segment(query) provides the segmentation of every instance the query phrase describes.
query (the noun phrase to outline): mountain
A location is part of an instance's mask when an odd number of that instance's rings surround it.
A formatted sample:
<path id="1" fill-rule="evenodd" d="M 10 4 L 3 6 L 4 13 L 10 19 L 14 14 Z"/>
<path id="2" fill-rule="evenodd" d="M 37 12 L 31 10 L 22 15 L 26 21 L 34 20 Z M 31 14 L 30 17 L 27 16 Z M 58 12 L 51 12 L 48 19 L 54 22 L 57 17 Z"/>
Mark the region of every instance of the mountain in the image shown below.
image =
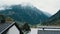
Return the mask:
<path id="1" fill-rule="evenodd" d="M 1 11 L 0 14 L 3 14 L 9 16 L 15 20 L 15 21 L 26 22 L 30 24 L 36 24 L 41 23 L 49 18 L 49 16 L 45 14 L 45 13 L 33 6 L 30 6 L 26 5 L 28 6 L 17 5 L 13 5 L 9 7 L 12 9 L 6 9 Z"/>
<path id="2" fill-rule="evenodd" d="M 55 15 L 51 16 L 48 20 L 43 23 L 43 24 L 48 25 L 60 25 L 60 9 Z"/>

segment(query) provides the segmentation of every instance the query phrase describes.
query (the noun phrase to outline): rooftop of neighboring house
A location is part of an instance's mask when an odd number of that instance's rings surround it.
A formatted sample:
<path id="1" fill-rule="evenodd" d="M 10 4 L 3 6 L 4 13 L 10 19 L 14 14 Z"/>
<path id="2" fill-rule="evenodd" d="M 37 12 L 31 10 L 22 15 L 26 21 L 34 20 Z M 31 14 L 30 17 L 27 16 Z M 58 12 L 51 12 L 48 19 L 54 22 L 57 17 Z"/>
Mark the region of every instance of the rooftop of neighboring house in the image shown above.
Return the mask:
<path id="1" fill-rule="evenodd" d="M 50 29 L 60 29 L 60 26 L 38 26 L 38 28 Z"/>
<path id="2" fill-rule="evenodd" d="M 2 33 L 13 25 L 15 22 L 11 22 L 13 23 L 0 23 L 0 34 Z"/>

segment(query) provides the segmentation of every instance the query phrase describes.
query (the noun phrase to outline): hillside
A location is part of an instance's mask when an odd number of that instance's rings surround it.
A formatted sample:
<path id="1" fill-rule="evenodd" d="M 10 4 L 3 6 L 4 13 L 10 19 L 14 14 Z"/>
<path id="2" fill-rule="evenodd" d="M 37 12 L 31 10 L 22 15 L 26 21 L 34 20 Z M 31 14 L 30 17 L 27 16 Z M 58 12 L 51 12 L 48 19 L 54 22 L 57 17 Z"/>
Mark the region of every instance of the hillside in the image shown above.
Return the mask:
<path id="1" fill-rule="evenodd" d="M 50 17 L 48 15 L 44 14 L 46 12 L 43 12 L 35 7 L 31 6 L 24 6 L 18 5 L 14 5 L 9 7 L 12 9 L 6 9 L 1 11 L 0 14 L 3 14 L 8 16 L 14 19 L 15 21 L 26 22 L 30 24 L 36 24 L 41 23 L 48 19 Z"/>
<path id="2" fill-rule="evenodd" d="M 60 25 L 60 9 L 56 14 L 49 18 L 48 20 L 43 23 L 43 25 L 56 25 L 54 26 Z"/>

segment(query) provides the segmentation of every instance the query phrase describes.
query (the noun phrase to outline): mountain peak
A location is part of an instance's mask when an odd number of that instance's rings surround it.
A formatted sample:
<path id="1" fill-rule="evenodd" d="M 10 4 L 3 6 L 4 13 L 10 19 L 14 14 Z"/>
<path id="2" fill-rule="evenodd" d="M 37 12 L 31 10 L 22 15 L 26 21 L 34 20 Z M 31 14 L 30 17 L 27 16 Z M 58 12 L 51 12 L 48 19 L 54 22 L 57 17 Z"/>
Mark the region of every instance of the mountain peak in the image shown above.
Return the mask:
<path id="1" fill-rule="evenodd" d="M 32 7 L 33 5 L 29 3 L 26 4 L 25 2 L 24 4 L 20 4 L 20 5 L 26 7 L 24 6 L 28 6 Z"/>

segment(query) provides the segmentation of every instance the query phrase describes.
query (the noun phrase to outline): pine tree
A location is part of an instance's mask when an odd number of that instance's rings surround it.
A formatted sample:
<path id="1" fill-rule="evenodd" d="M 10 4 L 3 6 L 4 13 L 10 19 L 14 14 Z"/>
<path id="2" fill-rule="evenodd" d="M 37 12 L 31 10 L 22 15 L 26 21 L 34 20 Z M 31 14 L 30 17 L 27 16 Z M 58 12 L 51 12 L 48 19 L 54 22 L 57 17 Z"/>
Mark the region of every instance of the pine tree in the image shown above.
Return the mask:
<path id="1" fill-rule="evenodd" d="M 25 23 L 23 26 L 23 30 L 26 31 L 30 31 L 31 30 L 29 25 L 27 24 L 29 23 Z"/>

